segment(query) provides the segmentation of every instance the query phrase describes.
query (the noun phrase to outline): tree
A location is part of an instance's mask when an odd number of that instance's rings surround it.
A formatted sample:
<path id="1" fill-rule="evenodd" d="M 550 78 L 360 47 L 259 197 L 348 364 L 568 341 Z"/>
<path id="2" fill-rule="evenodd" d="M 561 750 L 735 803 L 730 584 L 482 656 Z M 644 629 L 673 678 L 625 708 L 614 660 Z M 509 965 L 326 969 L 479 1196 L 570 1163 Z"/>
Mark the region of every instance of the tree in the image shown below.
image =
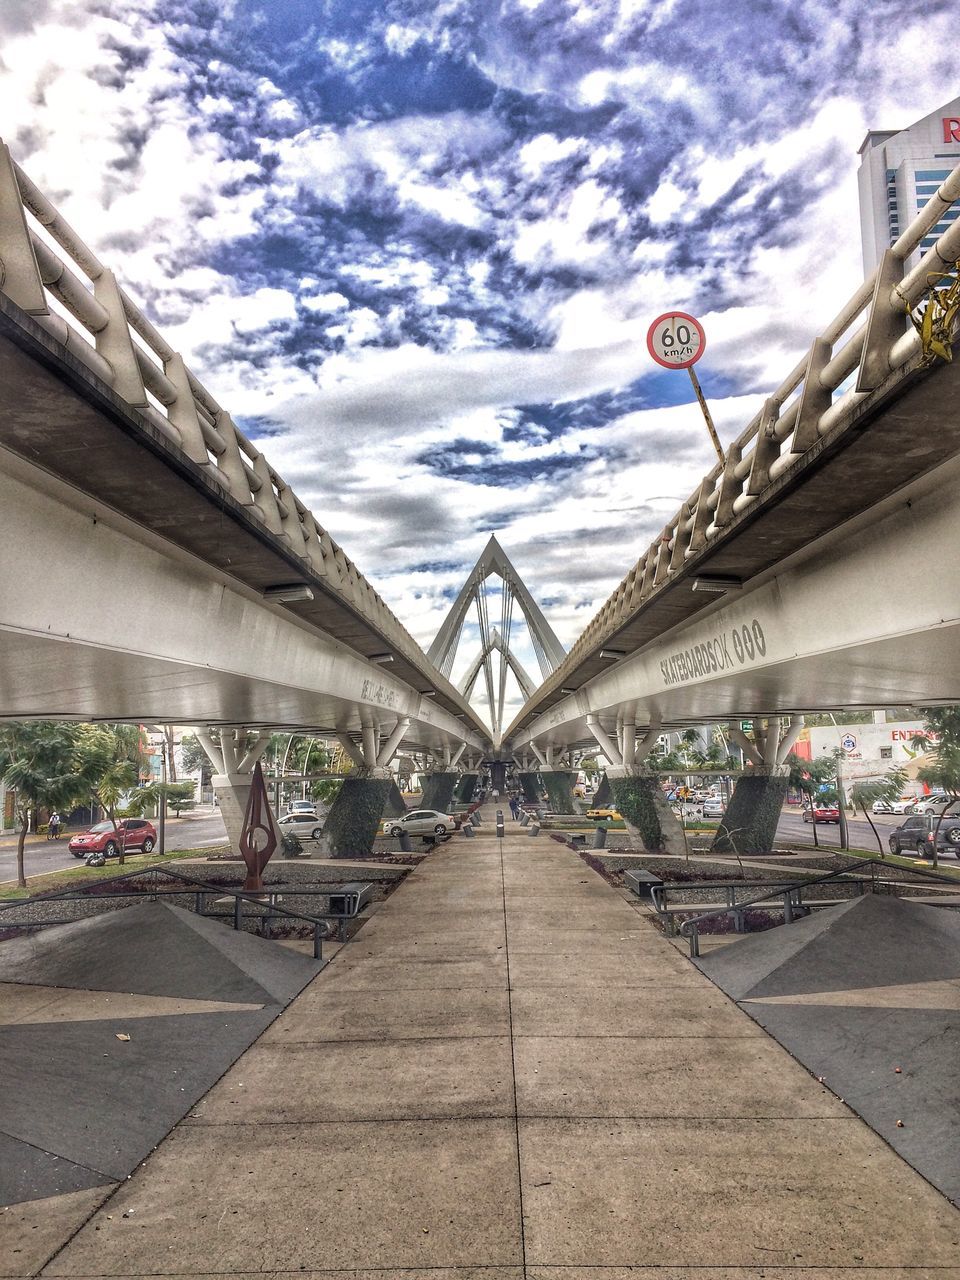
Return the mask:
<path id="1" fill-rule="evenodd" d="M 870 825 L 878 844 L 881 858 L 885 858 L 885 852 L 880 835 L 872 819 L 872 805 L 879 801 L 891 802 L 899 798 L 903 791 L 906 780 L 906 775 L 903 769 L 894 769 L 881 779 L 855 783 L 851 793 L 852 802 L 862 810 Z"/>
<path id="2" fill-rule="evenodd" d="M 792 752 L 786 759 L 788 788 L 798 791 L 809 799 L 812 811 L 815 797 L 824 804 L 834 803 L 838 797 L 835 784 L 836 774 L 836 765 L 832 755 L 822 756 L 814 760 L 804 760 Z M 819 841 L 816 820 L 812 822 L 814 845 L 819 848 Z"/>
<path id="3" fill-rule="evenodd" d="M 26 888 L 24 864 L 24 848 L 31 812 L 39 807 L 69 809 L 88 794 L 78 783 L 76 750 L 80 727 L 70 722 L 33 721 L 29 722 L 8 722 L 0 725 L 0 773 L 5 785 L 16 793 L 16 805 L 20 826 L 17 853 L 17 880 L 19 888 Z"/>
<path id="4" fill-rule="evenodd" d="M 123 796 L 138 789 L 145 753 L 142 733 L 138 725 L 121 724 L 81 725 L 77 746 L 78 768 L 85 792 L 94 796 L 114 826 L 120 865 L 125 861 L 123 834 L 117 820 L 117 809 Z"/>
<path id="5" fill-rule="evenodd" d="M 918 773 L 920 780 L 928 785 L 942 790 L 950 797 L 950 801 L 938 816 L 933 833 L 933 865 L 937 868 L 939 859 L 939 833 L 944 818 L 960 799 L 960 706 L 952 705 L 928 710 L 925 719 L 925 726 L 936 738 L 935 742 L 926 744 L 928 752 L 933 758 L 932 764 L 921 768 Z"/>
<path id="6" fill-rule="evenodd" d="M 181 741 L 181 760 L 183 769 L 189 773 L 199 772 L 201 777 L 201 787 L 208 786 L 213 773 L 213 766 L 195 734 L 184 734 Z"/>

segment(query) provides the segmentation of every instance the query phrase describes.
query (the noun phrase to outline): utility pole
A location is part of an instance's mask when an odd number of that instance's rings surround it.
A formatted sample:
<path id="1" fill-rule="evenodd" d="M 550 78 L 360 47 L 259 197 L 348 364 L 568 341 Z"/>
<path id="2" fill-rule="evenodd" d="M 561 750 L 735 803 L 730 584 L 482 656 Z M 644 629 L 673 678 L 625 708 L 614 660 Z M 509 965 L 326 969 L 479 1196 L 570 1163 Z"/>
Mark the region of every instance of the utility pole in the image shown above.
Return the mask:
<path id="1" fill-rule="evenodd" d="M 168 772 L 167 765 L 167 728 L 163 725 L 163 747 L 161 751 L 161 790 L 158 815 L 158 853 L 162 856 L 165 852 L 165 828 L 167 797 L 166 793 Z"/>

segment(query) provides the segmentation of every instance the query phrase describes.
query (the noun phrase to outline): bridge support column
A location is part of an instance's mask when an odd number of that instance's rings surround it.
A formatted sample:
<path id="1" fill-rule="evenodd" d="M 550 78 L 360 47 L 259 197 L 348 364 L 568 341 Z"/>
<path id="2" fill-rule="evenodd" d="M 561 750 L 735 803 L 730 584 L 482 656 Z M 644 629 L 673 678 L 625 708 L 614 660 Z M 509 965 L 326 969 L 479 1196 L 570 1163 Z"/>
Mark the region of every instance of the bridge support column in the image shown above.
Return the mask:
<path id="1" fill-rule="evenodd" d="M 545 767 L 541 772 L 541 777 L 550 807 L 558 814 L 577 814 L 581 809 L 573 794 L 577 773 L 565 770 Z"/>
<path id="2" fill-rule="evenodd" d="M 479 775 L 476 771 L 469 770 L 460 775 L 454 793 L 454 800 L 459 804 L 469 804 L 473 799 Z"/>
<path id="3" fill-rule="evenodd" d="M 423 780 L 421 805 L 425 809 L 432 809 L 442 812 L 448 812 L 453 799 L 459 776 L 456 769 L 446 769 L 426 775 Z"/>
<path id="4" fill-rule="evenodd" d="M 768 854 L 775 843 L 776 832 L 788 786 L 787 758 L 803 728 L 803 716 L 793 716 L 784 729 L 780 717 L 769 718 L 764 727 L 757 726 L 753 740 L 736 727 L 728 729 L 728 737 L 740 746 L 753 769 L 739 778 L 712 845 L 712 852 L 731 854 Z"/>
<path id="5" fill-rule="evenodd" d="M 528 769 L 518 773 L 518 778 L 522 789 L 524 801 L 530 804 L 540 804 L 541 796 L 539 782 L 539 776 L 537 772 Z"/>
<path id="6" fill-rule="evenodd" d="M 630 833 L 638 837 L 647 851 L 686 855 L 687 847 L 682 827 L 663 793 L 658 776 L 646 770 L 644 763 L 656 742 L 660 729 L 659 722 L 651 723 L 638 742 L 635 722 L 630 715 L 618 723 L 616 743 L 609 737 L 595 717 L 588 717 L 588 723 L 598 744 L 611 763 L 594 799 L 594 805 L 604 805 L 607 786 L 614 806 L 621 814 Z"/>
<path id="7" fill-rule="evenodd" d="M 396 783 L 388 769 L 380 768 L 363 775 L 349 775 L 344 780 L 327 817 L 321 842 L 325 855 L 334 858 L 369 855 L 372 851 L 383 813 Z"/>
<path id="8" fill-rule="evenodd" d="M 243 733 L 230 734 L 225 730 L 217 741 L 206 733 L 198 733 L 198 739 L 215 771 L 212 777 L 212 784 L 222 815 L 231 851 L 239 852 L 239 844 L 255 766 L 269 744 L 269 734 L 247 739 Z"/>
<path id="9" fill-rule="evenodd" d="M 369 724 L 362 725 L 361 741 L 358 745 L 345 733 L 339 733 L 338 738 L 357 768 L 357 772 L 345 778 L 325 822 L 321 845 L 324 854 L 332 858 L 370 855 L 382 818 L 387 811 L 390 816 L 400 816 L 406 810 L 395 776 L 389 767 L 409 725 L 409 717 L 399 717 L 388 737 L 381 742 L 380 726 Z"/>

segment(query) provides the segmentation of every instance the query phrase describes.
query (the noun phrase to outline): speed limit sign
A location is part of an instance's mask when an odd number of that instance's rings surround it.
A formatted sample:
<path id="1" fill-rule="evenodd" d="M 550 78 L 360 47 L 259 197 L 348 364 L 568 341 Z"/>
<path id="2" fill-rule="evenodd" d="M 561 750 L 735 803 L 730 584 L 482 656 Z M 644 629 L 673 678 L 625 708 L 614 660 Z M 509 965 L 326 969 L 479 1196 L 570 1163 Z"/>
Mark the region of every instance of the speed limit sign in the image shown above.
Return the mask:
<path id="1" fill-rule="evenodd" d="M 703 328 L 695 318 L 685 313 L 674 311 L 659 316 L 650 326 L 647 336 L 648 350 L 653 359 L 662 366 L 668 368 L 690 368 L 702 357 L 706 342 Z"/>

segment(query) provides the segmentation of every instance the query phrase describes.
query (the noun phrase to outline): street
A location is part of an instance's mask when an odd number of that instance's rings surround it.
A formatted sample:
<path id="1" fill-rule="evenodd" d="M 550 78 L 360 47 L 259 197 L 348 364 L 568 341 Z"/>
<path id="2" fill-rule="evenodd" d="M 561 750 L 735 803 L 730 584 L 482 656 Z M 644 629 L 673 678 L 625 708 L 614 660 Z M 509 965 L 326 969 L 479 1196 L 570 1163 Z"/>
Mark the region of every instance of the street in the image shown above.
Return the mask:
<path id="1" fill-rule="evenodd" d="M 813 844 L 813 823 L 803 823 L 799 810 L 784 808 L 777 830 L 777 838 L 785 842 Z M 862 850 L 877 852 L 877 841 L 868 821 L 862 817 L 852 818 L 848 816 L 847 821 L 850 847 Z M 884 853 L 889 852 L 888 836 L 907 819 L 905 815 L 877 814 L 871 817 L 881 838 Z M 831 848 L 839 848 L 839 825 L 832 823 L 817 823 L 816 828 L 819 845 Z M 956 855 L 943 855 L 950 863 L 956 861 Z"/>
<path id="2" fill-rule="evenodd" d="M 166 823 L 165 840 L 167 850 L 171 852 L 187 849 L 207 849 L 226 842 L 225 830 L 219 808 L 205 808 L 179 819 L 168 816 Z M 28 836 L 25 851 L 25 868 L 27 877 L 80 865 L 80 861 L 71 854 L 67 847 L 69 836 L 78 833 L 74 830 L 65 834 L 59 842 L 48 842 L 43 836 Z M 17 834 L 6 833 L 0 837 L 0 883 L 16 879 L 16 862 Z"/>

